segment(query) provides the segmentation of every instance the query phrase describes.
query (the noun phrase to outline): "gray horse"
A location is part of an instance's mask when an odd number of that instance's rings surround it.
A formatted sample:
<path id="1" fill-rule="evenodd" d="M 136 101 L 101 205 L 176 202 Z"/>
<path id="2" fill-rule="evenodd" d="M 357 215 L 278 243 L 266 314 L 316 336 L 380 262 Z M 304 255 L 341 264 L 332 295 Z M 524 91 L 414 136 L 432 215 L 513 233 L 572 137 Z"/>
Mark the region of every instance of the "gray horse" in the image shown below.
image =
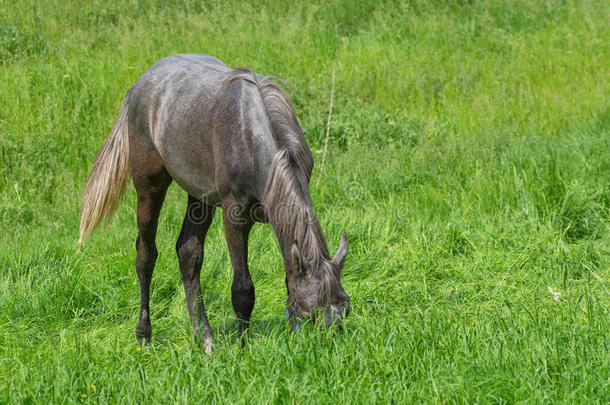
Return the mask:
<path id="1" fill-rule="evenodd" d="M 153 270 L 158 254 L 155 243 L 158 219 L 168 186 L 174 179 L 188 194 L 187 210 L 176 246 L 189 315 L 195 338 L 208 354 L 212 347 L 212 332 L 205 313 L 200 284 L 200 272 L 204 255 L 204 240 L 217 206 L 221 206 L 226 237 L 234 275 L 232 285 L 232 304 L 238 320 L 238 329 L 243 347 L 255 299 L 254 287 L 247 264 L 249 232 L 255 222 L 270 222 L 279 241 L 284 263 L 288 295 L 286 312 L 293 330 L 297 328 L 297 320 L 323 313 L 325 325 L 341 325 L 341 321 L 350 311 L 349 298 L 339 282 L 347 252 L 347 240 L 343 233 L 336 256 L 331 258 L 319 224 L 311 207 L 308 185 L 313 168 L 313 158 L 297 119 L 283 90 L 273 82 L 275 78 L 258 75 L 247 69 L 231 69 L 215 57 L 195 54 L 166 57 L 147 70 L 128 92 L 117 121 L 95 160 L 84 194 L 80 230 L 79 247 L 85 236 L 90 235 L 102 219 L 109 220 L 122 199 L 130 170 L 137 195 L 137 223 L 138 227 L 136 271 L 139 279 L 141 300 L 136 333 L 139 342 L 150 343 L 152 329 L 149 314 L 149 291 Z"/>

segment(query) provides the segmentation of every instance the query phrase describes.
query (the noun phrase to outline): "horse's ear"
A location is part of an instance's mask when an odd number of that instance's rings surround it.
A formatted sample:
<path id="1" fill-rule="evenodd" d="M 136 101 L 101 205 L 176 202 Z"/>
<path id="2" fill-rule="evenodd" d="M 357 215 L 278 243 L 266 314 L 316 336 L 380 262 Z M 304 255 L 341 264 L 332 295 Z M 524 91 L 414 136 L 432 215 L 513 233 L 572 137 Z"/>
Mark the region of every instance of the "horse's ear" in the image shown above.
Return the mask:
<path id="1" fill-rule="evenodd" d="M 341 237 L 339 247 L 333 259 L 334 264 L 340 269 L 342 269 L 344 265 L 345 260 L 348 253 L 348 247 L 346 233 L 343 233 Z"/>
<path id="2" fill-rule="evenodd" d="M 296 241 L 293 242 L 291 249 L 291 262 L 292 270 L 297 272 L 298 275 L 303 276 L 305 275 L 309 267 L 308 263 L 304 259 L 299 250 Z"/>

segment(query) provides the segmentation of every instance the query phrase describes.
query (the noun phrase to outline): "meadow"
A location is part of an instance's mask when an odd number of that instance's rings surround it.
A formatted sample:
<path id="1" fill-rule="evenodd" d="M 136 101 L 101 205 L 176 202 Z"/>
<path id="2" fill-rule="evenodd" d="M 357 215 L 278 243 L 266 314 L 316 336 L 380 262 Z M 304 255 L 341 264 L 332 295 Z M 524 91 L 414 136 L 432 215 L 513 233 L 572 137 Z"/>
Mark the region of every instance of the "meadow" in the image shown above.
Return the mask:
<path id="1" fill-rule="evenodd" d="M 610 403 L 610 2 L 600 0 L 276 1 L 125 0 L 121 1 L 1 0 L 0 11 L 0 403 L 589 403 Z M 116 119 L 126 91 L 149 66 L 167 55 L 192 52 L 212 54 L 228 64 L 283 78 L 317 163 L 310 186 L 313 205 L 333 253 L 343 231 L 347 232 L 350 247 L 342 282 L 353 303 L 345 332 L 331 338 L 312 328 L 292 334 L 284 317 L 285 300 L 284 271 L 275 236 L 268 225 L 257 225 L 250 236 L 250 266 L 256 289 L 256 302 L 247 349 L 239 347 L 230 295 L 232 273 L 219 213 L 208 235 L 201 279 L 206 307 L 216 342 L 216 351 L 208 358 L 193 343 L 174 246 L 186 207 L 186 194 L 172 184 L 161 216 L 157 241 L 159 253 L 151 294 L 152 345 L 139 349 L 134 333 L 140 302 L 135 266 L 135 193 L 132 186 L 112 223 L 94 234 L 77 254 L 79 203 L 91 164 Z M 336 72 L 334 105 L 325 168 L 320 170 L 325 137 L 333 68 Z"/>

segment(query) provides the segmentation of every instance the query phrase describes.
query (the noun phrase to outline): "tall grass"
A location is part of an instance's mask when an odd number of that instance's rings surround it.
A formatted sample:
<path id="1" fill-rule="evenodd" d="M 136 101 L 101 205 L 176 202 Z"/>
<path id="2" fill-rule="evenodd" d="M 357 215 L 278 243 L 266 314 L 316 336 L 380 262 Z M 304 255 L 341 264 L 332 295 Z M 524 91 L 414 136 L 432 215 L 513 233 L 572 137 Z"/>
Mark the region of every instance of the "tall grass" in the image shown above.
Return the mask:
<path id="1" fill-rule="evenodd" d="M 610 5 L 603 1 L 337 1 L 323 2 L 151 1 L 95 2 L 26 0 L 0 3 L 0 313 L 0 402 L 295 402 L 299 403 L 444 402 L 557 402 L 606 403 L 610 401 L 609 306 L 610 254 L 608 228 L 610 197 Z M 79 201 L 92 160 L 115 120 L 125 92 L 148 66 L 166 55 L 186 52 L 209 53 L 235 67 L 245 66 L 286 79 L 299 118 L 319 164 L 325 133 L 332 66 L 336 67 L 336 90 L 327 164 L 323 173 L 314 170 L 311 197 L 332 249 L 346 230 L 350 246 L 343 282 L 353 304 L 346 332 L 325 340 L 314 330 L 292 335 L 283 319 L 285 292 L 280 254 L 270 227 L 257 225 L 250 237 L 250 265 L 258 294 L 248 348 L 239 350 L 230 300 L 231 270 L 219 217 L 208 234 L 202 278 L 206 306 L 218 346 L 212 358 L 202 355 L 193 344 L 174 249 L 186 203 L 184 191 L 171 187 L 161 218 L 157 243 L 160 253 L 152 284 L 153 345 L 138 351 L 134 334 L 139 298 L 134 268 L 135 196 L 132 189 L 114 221 L 85 244 L 82 254 L 76 254 Z"/>

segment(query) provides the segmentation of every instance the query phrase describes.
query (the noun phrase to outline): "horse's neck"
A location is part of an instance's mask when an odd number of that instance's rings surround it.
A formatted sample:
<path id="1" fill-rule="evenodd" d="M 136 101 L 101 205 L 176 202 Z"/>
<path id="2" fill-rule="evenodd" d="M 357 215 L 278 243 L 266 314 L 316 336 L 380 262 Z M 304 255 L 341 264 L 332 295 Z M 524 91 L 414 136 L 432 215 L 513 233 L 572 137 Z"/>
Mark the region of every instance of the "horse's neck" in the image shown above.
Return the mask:
<path id="1" fill-rule="evenodd" d="M 265 202 L 270 221 L 278 239 L 284 255 L 289 254 L 292 245 L 295 241 L 303 256 L 310 260 L 328 256 L 328 250 L 320 226 L 312 208 L 307 188 L 307 181 L 303 182 L 294 172 L 291 167 L 274 161 L 271 177 L 266 189 Z"/>

